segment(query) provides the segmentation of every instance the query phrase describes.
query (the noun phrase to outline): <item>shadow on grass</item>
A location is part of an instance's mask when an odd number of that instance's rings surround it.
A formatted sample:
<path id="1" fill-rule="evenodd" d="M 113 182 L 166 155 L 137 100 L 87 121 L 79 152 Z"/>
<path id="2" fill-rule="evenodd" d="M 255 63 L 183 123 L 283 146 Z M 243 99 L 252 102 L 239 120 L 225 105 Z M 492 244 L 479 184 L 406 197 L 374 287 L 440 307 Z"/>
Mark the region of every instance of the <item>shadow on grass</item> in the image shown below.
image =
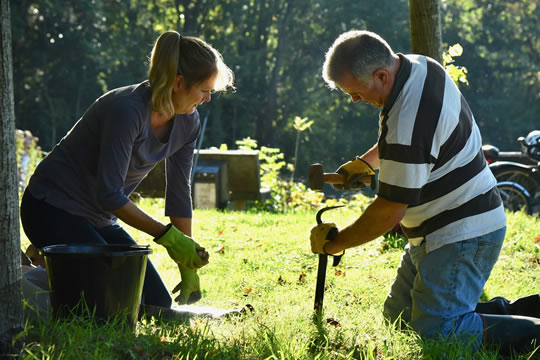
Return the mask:
<path id="1" fill-rule="evenodd" d="M 134 328 L 126 314 L 119 314 L 108 319 L 97 318 L 94 312 L 82 303 L 68 312 L 63 312 L 61 316 L 47 315 L 28 317 L 24 329 L 16 338 L 24 344 L 17 359 L 181 359 L 238 359 L 243 357 L 243 347 L 236 343 L 229 344 L 213 339 L 207 326 L 201 330 L 190 328 L 189 321 L 181 323 L 155 317 L 141 319 Z"/>

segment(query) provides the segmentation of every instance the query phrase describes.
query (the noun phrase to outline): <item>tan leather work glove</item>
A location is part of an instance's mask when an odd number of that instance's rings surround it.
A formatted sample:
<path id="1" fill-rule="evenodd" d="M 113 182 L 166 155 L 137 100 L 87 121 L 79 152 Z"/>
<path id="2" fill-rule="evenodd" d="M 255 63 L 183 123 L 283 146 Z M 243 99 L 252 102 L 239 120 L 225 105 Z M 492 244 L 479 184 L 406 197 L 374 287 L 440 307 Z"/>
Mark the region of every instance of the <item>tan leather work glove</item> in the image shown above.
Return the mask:
<path id="1" fill-rule="evenodd" d="M 357 156 L 356 158 L 340 166 L 336 171 L 336 172 L 345 176 L 345 180 L 344 184 L 333 184 L 334 188 L 341 190 L 361 189 L 368 185 L 373 189 L 375 189 L 377 180 L 376 177 L 376 173 L 372 167 L 364 160 Z"/>
<path id="2" fill-rule="evenodd" d="M 310 238 L 311 242 L 311 249 L 313 253 L 321 254 L 326 255 L 333 255 L 337 256 L 342 255 L 344 251 L 334 254 L 326 253 L 325 246 L 333 240 L 337 234 L 338 230 L 336 224 L 332 223 L 321 223 L 311 229 L 311 234 Z"/>

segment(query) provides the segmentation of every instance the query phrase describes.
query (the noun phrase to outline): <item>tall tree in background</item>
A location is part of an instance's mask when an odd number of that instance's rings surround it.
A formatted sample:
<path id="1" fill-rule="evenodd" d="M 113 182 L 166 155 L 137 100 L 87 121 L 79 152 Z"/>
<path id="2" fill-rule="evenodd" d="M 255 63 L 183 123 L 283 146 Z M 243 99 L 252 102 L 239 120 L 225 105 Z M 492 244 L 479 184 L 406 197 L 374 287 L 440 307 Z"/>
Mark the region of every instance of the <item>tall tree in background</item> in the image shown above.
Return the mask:
<path id="1" fill-rule="evenodd" d="M 18 198 L 16 154 L 12 66 L 10 15 L 9 0 L 0 0 L 1 42 L 0 54 L 1 58 L 0 67 L 0 163 L 0 193 L 2 194 L 0 208 L 0 337 L 0 356 L 7 353 L 10 349 L 12 337 L 22 329 L 23 320 L 22 307 L 20 252 L 20 246 L 18 212 Z"/>
<path id="2" fill-rule="evenodd" d="M 411 34 L 411 51 L 416 54 L 426 55 L 436 60 L 442 64 L 442 40 L 441 27 L 440 4 L 439 0 L 409 0 L 409 7 Z"/>

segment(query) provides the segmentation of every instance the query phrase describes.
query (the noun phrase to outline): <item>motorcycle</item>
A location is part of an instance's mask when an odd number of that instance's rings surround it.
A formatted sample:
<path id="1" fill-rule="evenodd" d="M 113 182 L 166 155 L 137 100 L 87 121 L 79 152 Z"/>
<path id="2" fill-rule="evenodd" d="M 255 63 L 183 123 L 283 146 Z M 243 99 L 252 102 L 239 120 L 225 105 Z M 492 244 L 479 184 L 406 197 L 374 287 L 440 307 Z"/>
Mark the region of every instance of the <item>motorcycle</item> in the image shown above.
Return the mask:
<path id="1" fill-rule="evenodd" d="M 497 186 L 500 192 L 505 207 L 510 210 L 515 211 L 523 209 L 530 214 L 538 212 L 537 207 L 540 201 L 540 130 L 531 131 L 526 137 L 518 137 L 521 151 L 519 155 L 514 152 L 500 152 L 496 147 L 489 145 L 482 146 L 483 151 L 490 168 L 497 180 Z"/>

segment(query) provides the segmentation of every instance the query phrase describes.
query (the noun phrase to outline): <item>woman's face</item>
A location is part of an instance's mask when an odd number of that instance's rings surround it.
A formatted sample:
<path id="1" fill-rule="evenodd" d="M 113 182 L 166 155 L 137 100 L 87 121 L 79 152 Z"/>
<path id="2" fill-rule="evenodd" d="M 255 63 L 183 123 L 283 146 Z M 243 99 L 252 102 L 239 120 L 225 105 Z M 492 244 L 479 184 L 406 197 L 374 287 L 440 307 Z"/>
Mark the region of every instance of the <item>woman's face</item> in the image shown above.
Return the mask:
<path id="1" fill-rule="evenodd" d="M 176 114 L 189 114 L 194 112 L 197 106 L 205 102 L 211 102 L 211 92 L 214 88 L 218 74 L 214 74 L 206 80 L 195 84 L 188 88 L 187 89 L 186 84 L 182 75 L 177 75 L 177 77 L 173 89 L 172 99 Z"/>

